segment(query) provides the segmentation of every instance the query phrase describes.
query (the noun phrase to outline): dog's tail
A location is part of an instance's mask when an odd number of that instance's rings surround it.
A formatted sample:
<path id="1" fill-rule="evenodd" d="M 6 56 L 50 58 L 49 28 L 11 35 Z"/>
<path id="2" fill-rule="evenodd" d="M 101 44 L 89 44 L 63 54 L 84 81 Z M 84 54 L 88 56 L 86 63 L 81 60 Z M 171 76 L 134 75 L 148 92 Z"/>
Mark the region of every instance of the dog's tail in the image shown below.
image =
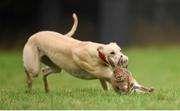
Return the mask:
<path id="1" fill-rule="evenodd" d="M 78 24 L 78 19 L 76 14 L 74 12 L 73 15 L 72 14 L 74 21 L 74 23 L 70 31 L 66 34 L 65 35 L 69 37 L 71 37 L 75 32 L 77 28 Z"/>

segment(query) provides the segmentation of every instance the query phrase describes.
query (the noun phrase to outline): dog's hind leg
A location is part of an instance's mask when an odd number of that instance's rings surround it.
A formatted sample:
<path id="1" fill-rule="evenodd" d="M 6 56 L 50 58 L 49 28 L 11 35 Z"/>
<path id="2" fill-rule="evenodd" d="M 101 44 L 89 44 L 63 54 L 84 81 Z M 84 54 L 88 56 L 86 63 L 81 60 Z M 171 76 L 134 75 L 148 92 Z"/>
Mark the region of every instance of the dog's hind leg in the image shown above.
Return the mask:
<path id="1" fill-rule="evenodd" d="M 32 86 L 32 78 L 26 69 L 25 70 L 25 71 L 27 78 L 26 82 L 28 86 L 28 89 L 31 90 Z"/>
<path id="2" fill-rule="evenodd" d="M 39 72 L 40 67 L 39 52 L 37 48 L 37 47 L 30 45 L 26 44 L 23 51 L 23 59 L 25 71 L 27 78 L 27 84 L 29 89 L 31 89 L 32 85 L 32 77 L 37 77 L 37 76 Z"/>

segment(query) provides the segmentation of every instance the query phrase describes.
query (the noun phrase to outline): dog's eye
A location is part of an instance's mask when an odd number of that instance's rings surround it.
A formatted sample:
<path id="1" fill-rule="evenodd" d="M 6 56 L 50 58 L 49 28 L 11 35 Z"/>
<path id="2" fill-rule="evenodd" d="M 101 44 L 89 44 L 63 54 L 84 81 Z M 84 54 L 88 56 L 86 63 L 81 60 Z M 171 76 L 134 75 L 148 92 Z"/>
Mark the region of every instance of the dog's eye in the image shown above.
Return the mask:
<path id="1" fill-rule="evenodd" d="M 114 55 L 116 53 L 113 51 L 109 53 L 112 55 Z"/>
<path id="2" fill-rule="evenodd" d="M 121 52 L 122 52 L 121 48 L 120 51 Z"/>

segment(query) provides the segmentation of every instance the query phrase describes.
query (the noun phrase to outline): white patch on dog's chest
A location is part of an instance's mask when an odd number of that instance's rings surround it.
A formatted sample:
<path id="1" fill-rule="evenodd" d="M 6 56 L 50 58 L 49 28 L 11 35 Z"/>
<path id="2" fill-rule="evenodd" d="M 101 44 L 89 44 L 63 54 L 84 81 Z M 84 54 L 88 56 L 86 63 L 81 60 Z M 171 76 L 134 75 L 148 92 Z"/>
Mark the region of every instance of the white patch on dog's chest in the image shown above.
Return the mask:
<path id="1" fill-rule="evenodd" d="M 85 71 L 84 71 L 80 70 L 82 71 L 71 71 L 68 73 L 75 77 L 82 79 L 91 80 L 91 79 L 95 79 L 97 78 L 93 75 Z"/>

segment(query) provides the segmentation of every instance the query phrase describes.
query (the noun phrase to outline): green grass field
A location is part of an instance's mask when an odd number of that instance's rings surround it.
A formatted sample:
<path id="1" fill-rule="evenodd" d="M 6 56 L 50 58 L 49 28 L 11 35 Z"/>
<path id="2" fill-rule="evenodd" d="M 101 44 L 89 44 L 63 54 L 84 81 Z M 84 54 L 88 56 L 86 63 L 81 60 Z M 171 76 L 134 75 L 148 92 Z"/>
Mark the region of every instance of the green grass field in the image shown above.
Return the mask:
<path id="1" fill-rule="evenodd" d="M 56 74 L 49 76 L 50 93 L 45 95 L 43 87 L 42 77 L 40 76 L 33 81 L 33 89 L 31 93 L 25 93 L 26 90 L 25 77 L 21 58 L 22 56 L 20 51 L 8 51 L 10 52 L 2 51 L 0 53 L 0 109 L 180 109 L 180 64 L 179 60 L 180 56 L 180 47 L 149 47 L 147 48 L 129 48 L 124 51 L 129 57 L 129 70 L 133 73 L 135 78 L 142 84 L 146 86 L 152 86 L 156 89 L 154 93 L 150 94 L 143 94 L 125 95 L 121 96 L 116 94 L 113 90 L 107 91 L 109 92 L 104 92 L 101 87 L 99 81 L 95 80 L 83 80 L 75 78 L 64 72 Z"/>

